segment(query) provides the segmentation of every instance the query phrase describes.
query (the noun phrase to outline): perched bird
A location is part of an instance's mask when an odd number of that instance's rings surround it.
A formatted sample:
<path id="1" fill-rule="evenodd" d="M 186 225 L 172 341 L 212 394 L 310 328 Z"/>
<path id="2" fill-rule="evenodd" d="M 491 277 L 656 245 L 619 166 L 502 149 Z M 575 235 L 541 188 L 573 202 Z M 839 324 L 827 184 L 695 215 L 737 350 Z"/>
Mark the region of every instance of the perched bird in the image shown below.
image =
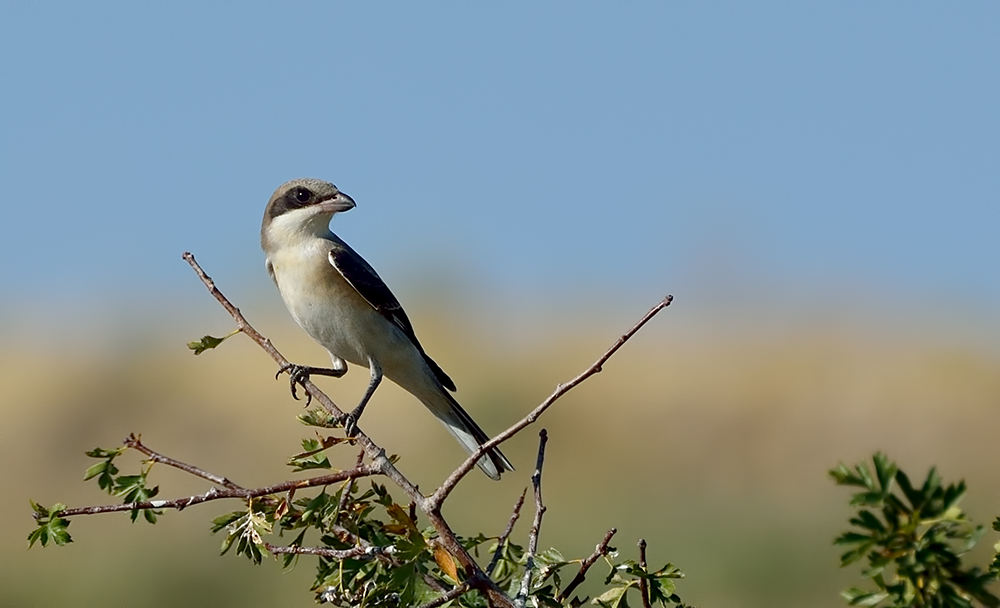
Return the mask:
<path id="1" fill-rule="evenodd" d="M 332 368 L 289 365 L 278 372 L 289 371 L 292 392 L 295 397 L 295 384 L 304 382 L 311 374 L 339 377 L 346 373 L 348 362 L 370 368 L 370 382 L 359 404 L 347 417 L 344 425 L 349 434 L 354 434 L 358 419 L 384 375 L 419 399 L 447 428 L 468 452 L 472 453 L 490 438 L 448 392 L 456 390 L 454 382 L 423 350 L 405 313 L 396 298 L 371 266 L 328 228 L 332 215 L 355 207 L 355 201 L 330 183 L 315 179 L 296 179 L 283 184 L 273 194 L 265 209 L 261 230 L 261 245 L 266 257 L 266 267 L 293 318 L 315 340 L 327 350 L 332 360 Z M 489 477 L 499 480 L 501 472 L 513 470 L 513 466 L 499 450 L 494 448 L 476 463 Z"/>

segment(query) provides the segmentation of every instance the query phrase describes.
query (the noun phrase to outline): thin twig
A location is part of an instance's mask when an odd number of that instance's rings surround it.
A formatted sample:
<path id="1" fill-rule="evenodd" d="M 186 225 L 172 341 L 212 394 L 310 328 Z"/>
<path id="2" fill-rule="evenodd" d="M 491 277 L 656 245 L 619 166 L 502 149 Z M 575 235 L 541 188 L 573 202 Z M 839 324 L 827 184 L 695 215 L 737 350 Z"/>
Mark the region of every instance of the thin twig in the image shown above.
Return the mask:
<path id="1" fill-rule="evenodd" d="M 354 478 L 350 478 L 346 483 L 342 491 L 338 506 L 332 522 L 332 525 L 336 526 L 339 522 L 341 515 L 345 508 L 348 498 L 353 490 L 354 482 Z M 356 467 L 362 466 L 364 459 L 365 452 L 362 449 L 357 458 Z"/>
<path id="2" fill-rule="evenodd" d="M 431 601 L 421 605 L 417 608 L 435 608 L 457 598 L 470 590 L 471 586 L 469 581 L 466 581 Z"/>
<path id="3" fill-rule="evenodd" d="M 612 538 L 617 532 L 617 528 L 611 528 L 606 534 L 602 541 L 596 546 L 595 550 L 592 554 L 582 561 L 580 569 L 574 578 L 560 594 L 556 598 L 560 603 L 566 600 L 570 595 L 580 584 L 584 582 L 587 572 L 594 563 L 601 557 L 607 554 L 610 550 L 608 545 Z"/>
<path id="4" fill-rule="evenodd" d="M 644 608 L 651 608 L 648 585 L 647 581 L 643 576 L 639 582 L 641 596 Z M 638 544 L 640 559 L 639 564 L 644 574 L 647 572 L 646 549 L 647 545 L 645 539 L 639 539 Z"/>
<path id="5" fill-rule="evenodd" d="M 263 546 L 272 554 L 301 554 L 322 556 L 337 560 L 341 560 L 353 558 L 372 558 L 393 553 L 393 547 L 379 547 L 370 545 L 366 547 L 360 546 L 342 550 L 338 550 L 320 547 L 279 546 L 264 542 Z"/>
<path id="6" fill-rule="evenodd" d="M 467 458 L 465 462 L 454 471 L 428 499 L 432 508 L 438 508 L 453 490 L 461 479 L 472 470 L 478 460 L 490 450 L 514 436 L 524 428 L 536 421 L 538 417 L 563 395 L 593 375 L 602 371 L 603 364 L 612 356 L 637 332 L 660 311 L 671 304 L 673 296 L 669 295 L 648 311 L 634 326 L 623 335 L 591 366 L 569 382 L 557 385 L 555 391 L 544 401 L 518 422 L 483 444 Z"/>
<path id="7" fill-rule="evenodd" d="M 501 557 L 505 545 L 509 537 L 518 518 L 526 496 L 527 489 L 526 487 L 516 502 L 512 513 L 505 529 L 498 539 L 498 546 L 485 572 L 489 576 L 491 576 Z"/>
<path id="8" fill-rule="evenodd" d="M 304 480 L 294 480 L 255 489 L 235 488 L 219 489 L 214 487 L 204 494 L 169 500 L 153 500 L 120 504 L 63 509 L 57 515 L 63 517 L 148 509 L 156 509 L 171 508 L 180 510 L 193 505 L 220 499 L 235 498 L 245 499 L 276 494 L 291 490 L 339 483 L 347 479 L 381 474 L 379 467 L 368 465 Z"/>
<path id="9" fill-rule="evenodd" d="M 537 550 L 541 522 L 546 509 L 543 504 L 541 493 L 541 476 L 544 459 L 545 448 L 547 441 L 547 431 L 543 428 L 539 434 L 539 445 L 535 469 L 531 478 L 535 505 L 535 515 L 529 535 L 529 539 L 525 570 L 519 591 L 514 601 L 516 607 L 521 608 L 525 606 L 532 576 L 535 568 L 534 560 Z"/>
<path id="10" fill-rule="evenodd" d="M 130 434 L 124 439 L 123 444 L 128 447 L 136 450 L 148 456 L 149 460 L 155 462 L 163 463 L 227 488 L 235 490 L 243 490 L 246 489 L 225 477 L 216 475 L 193 465 L 187 464 L 154 451 L 142 444 L 138 435 Z"/>

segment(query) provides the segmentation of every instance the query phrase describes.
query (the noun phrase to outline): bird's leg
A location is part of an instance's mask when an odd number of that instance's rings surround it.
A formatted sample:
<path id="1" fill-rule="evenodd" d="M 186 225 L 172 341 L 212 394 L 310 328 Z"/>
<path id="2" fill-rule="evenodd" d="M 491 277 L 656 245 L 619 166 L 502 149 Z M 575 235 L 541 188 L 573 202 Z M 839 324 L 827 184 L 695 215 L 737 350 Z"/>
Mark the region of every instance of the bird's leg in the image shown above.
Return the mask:
<path id="1" fill-rule="evenodd" d="M 293 397 L 298 400 L 296 389 L 296 384 L 304 386 L 305 381 L 313 374 L 333 377 L 338 378 L 343 376 L 347 371 L 347 365 L 342 359 L 336 358 L 333 361 L 334 367 L 330 368 L 323 368 L 289 363 L 282 366 L 275 375 L 276 380 L 281 373 L 288 372 L 290 377 L 290 390 Z M 307 399 L 306 408 L 311 404 L 312 395 L 307 393 Z"/>
<path id="2" fill-rule="evenodd" d="M 342 421 L 343 428 L 348 436 L 354 436 L 357 431 L 357 424 L 367 404 L 381 381 L 383 375 L 380 365 L 372 358 L 368 357 L 371 378 L 369 385 L 363 397 L 358 405 L 350 413 L 345 415 Z"/>

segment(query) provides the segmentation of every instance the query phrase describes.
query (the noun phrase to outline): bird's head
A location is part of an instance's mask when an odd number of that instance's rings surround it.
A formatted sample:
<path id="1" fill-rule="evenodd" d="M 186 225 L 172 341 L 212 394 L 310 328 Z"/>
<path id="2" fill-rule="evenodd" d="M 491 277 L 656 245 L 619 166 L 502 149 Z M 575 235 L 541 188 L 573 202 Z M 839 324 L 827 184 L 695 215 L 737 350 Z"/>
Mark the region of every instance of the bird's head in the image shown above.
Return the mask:
<path id="1" fill-rule="evenodd" d="M 272 195 L 266 207 L 262 223 L 262 238 L 266 238 L 268 231 L 276 224 L 280 224 L 283 229 L 294 231 L 305 231 L 320 234 L 327 232 L 330 218 L 336 213 L 352 209 L 356 204 L 351 197 L 339 191 L 334 184 L 322 180 L 305 178 L 288 181 L 279 187 Z"/>

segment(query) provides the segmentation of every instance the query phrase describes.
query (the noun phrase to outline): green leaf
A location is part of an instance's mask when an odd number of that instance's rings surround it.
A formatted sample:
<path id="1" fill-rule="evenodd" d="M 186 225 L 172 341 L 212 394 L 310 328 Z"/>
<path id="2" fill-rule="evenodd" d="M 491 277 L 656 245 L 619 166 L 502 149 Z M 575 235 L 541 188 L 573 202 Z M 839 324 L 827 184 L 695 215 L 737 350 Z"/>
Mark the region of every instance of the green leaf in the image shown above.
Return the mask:
<path id="1" fill-rule="evenodd" d="M 194 352 L 195 355 L 199 355 L 208 350 L 213 349 L 220 345 L 226 338 L 219 338 L 207 335 L 205 335 L 200 340 L 188 342 L 187 347 Z"/>
<path id="2" fill-rule="evenodd" d="M 918 510 L 929 497 L 919 490 L 914 489 L 910 480 L 906 473 L 902 471 L 897 471 L 896 480 L 905 497 L 914 510 Z"/>
<path id="3" fill-rule="evenodd" d="M 226 528 L 245 514 L 245 510 L 236 511 L 223 515 L 217 517 L 213 519 L 213 524 L 211 529 L 211 533 L 216 533 Z"/>
<path id="4" fill-rule="evenodd" d="M 337 417 L 323 409 L 309 409 L 296 417 L 304 425 L 322 428 L 337 428 L 341 426 L 338 421 Z M 352 438 L 346 438 L 343 440 L 353 443 L 356 441 Z"/>
<path id="5" fill-rule="evenodd" d="M 828 473 L 836 482 L 839 485 L 864 486 L 863 480 L 852 472 L 844 463 L 840 463 L 836 469 L 828 471 Z"/>
<path id="6" fill-rule="evenodd" d="M 936 468 L 937 467 L 932 467 L 929 472 L 922 489 L 922 494 L 926 497 L 933 495 L 940 488 L 941 480 Z"/>
<path id="7" fill-rule="evenodd" d="M 84 453 L 89 457 L 105 459 L 113 459 L 122 453 L 128 448 L 122 447 L 110 450 L 98 447 Z"/>
<path id="8" fill-rule="evenodd" d="M 851 519 L 849 522 L 857 526 L 877 532 L 885 532 L 885 528 L 879 519 L 871 512 L 862 508 L 858 513 L 858 517 Z"/>
<path id="9" fill-rule="evenodd" d="M 59 546 L 63 546 L 73 541 L 65 528 L 70 524 L 70 520 L 54 515 L 65 509 L 66 505 L 59 503 L 54 504 L 50 509 L 30 500 L 31 507 L 35 513 L 36 521 L 39 526 L 28 535 L 29 549 L 38 541 L 44 548 L 50 541 Z"/>
<path id="10" fill-rule="evenodd" d="M 116 475 L 118 474 L 119 470 L 113 463 L 111 459 L 96 464 L 88 468 L 85 473 L 84 482 L 97 476 L 99 487 L 111 494 L 114 484 Z"/>
<path id="11" fill-rule="evenodd" d="M 851 606 L 874 606 L 881 602 L 890 595 L 885 592 L 881 592 L 869 593 L 859 589 L 853 588 L 842 592 L 842 596 Z"/>
<path id="12" fill-rule="evenodd" d="M 873 462 L 875 466 L 877 476 L 879 483 L 879 489 L 886 495 L 891 489 L 892 481 L 896 474 L 898 469 L 895 463 L 892 463 L 882 452 L 877 452 L 873 457 Z"/>
<path id="13" fill-rule="evenodd" d="M 881 490 L 881 488 L 876 488 L 874 482 L 871 472 L 866 463 L 862 462 L 855 468 L 865 487 L 872 491 Z"/>
<path id="14" fill-rule="evenodd" d="M 146 487 L 146 474 L 137 475 L 121 476 L 115 479 L 113 490 L 114 494 L 123 498 L 124 504 L 133 503 L 148 502 L 159 493 L 158 485 L 151 488 Z M 148 509 L 135 509 L 130 512 L 130 516 L 133 523 L 137 520 L 140 511 L 142 511 L 144 518 L 148 523 L 155 524 L 157 516 L 162 514 L 162 510 Z"/>
<path id="15" fill-rule="evenodd" d="M 854 494 L 851 499 L 849 504 L 852 506 L 872 506 L 874 507 L 881 506 L 885 498 L 885 496 L 880 492 L 865 492 Z"/>
<path id="16" fill-rule="evenodd" d="M 294 471 L 301 471 L 315 469 L 326 469 L 328 470 L 333 468 L 327 457 L 323 452 L 331 445 L 335 445 L 336 442 L 331 442 L 329 446 L 325 440 L 323 443 L 315 439 L 307 438 L 301 442 L 304 452 L 295 455 L 289 458 L 288 465 L 294 467 Z"/>
<path id="17" fill-rule="evenodd" d="M 592 603 L 598 605 L 606 607 L 615 608 L 621 607 L 626 608 L 628 605 L 625 599 L 625 595 L 629 586 L 623 586 L 621 587 L 614 587 L 605 592 L 592 600 Z"/>
<path id="18" fill-rule="evenodd" d="M 950 485 L 944 492 L 942 508 L 945 512 L 956 506 L 964 497 L 967 489 L 964 480 L 955 485 Z"/>
<path id="19" fill-rule="evenodd" d="M 195 355 L 199 355 L 207 350 L 214 349 L 227 339 L 240 332 L 241 330 L 237 328 L 221 338 L 217 338 L 209 335 L 203 336 L 200 340 L 187 343 L 187 347 L 193 351 Z"/>

